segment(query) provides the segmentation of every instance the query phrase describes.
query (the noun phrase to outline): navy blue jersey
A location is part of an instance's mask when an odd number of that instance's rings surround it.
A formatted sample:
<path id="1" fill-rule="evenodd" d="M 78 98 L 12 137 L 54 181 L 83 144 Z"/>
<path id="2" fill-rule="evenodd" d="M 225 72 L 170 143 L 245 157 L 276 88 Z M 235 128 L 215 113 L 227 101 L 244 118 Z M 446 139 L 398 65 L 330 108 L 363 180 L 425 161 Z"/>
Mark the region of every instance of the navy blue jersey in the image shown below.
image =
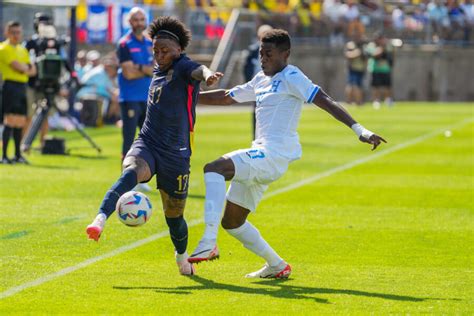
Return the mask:
<path id="1" fill-rule="evenodd" d="M 195 113 L 195 108 L 199 91 L 199 81 L 192 79 L 191 73 L 201 65 L 191 60 L 183 53 L 179 58 L 174 61 L 172 67 L 167 71 L 160 71 L 159 67 L 155 66 L 153 78 L 149 89 L 146 118 L 140 133 L 140 135 L 147 143 L 158 151 L 163 150 L 171 153 L 175 153 L 181 157 L 190 157 L 192 152 L 194 124 L 196 116 Z"/>

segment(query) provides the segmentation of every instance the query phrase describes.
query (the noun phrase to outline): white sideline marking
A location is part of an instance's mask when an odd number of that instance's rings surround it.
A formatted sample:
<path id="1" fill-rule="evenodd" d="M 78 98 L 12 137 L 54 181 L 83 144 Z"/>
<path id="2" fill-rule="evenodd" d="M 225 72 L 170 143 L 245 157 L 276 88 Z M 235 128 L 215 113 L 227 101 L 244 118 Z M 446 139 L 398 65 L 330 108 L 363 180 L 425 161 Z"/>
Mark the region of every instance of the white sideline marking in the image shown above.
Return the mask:
<path id="1" fill-rule="evenodd" d="M 474 118 L 468 118 L 448 127 L 442 128 L 420 136 L 408 141 L 387 149 L 345 164 L 315 175 L 306 179 L 268 193 L 263 199 L 269 198 L 319 180 L 339 172 L 347 170 L 356 166 L 418 143 L 443 132 L 448 129 L 453 129 L 461 127 L 469 123 L 474 121 Z M 26 289 L 37 286 L 76 271 L 97 262 L 123 253 L 169 235 L 168 231 L 164 231 L 127 245 L 121 247 L 102 255 L 88 259 L 78 264 L 61 270 L 44 276 L 32 281 L 24 283 L 0 293 L 0 300 L 16 294 Z M 203 219 L 195 220 L 189 222 L 188 227 L 192 227 L 197 225 L 203 223 Z"/>

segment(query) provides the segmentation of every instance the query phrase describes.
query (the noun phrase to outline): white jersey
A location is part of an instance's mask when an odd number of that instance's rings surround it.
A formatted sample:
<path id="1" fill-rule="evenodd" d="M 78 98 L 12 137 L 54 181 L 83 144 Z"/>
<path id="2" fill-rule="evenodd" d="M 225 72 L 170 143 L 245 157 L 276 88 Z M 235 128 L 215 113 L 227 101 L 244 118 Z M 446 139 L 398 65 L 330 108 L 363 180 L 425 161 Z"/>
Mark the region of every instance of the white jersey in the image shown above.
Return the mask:
<path id="1" fill-rule="evenodd" d="M 236 102 L 243 102 L 256 101 L 256 138 L 252 144 L 252 147 L 263 147 L 284 157 L 292 161 L 300 158 L 302 153 L 297 128 L 301 114 L 303 103 L 311 103 L 320 88 L 316 85 L 296 67 L 292 65 L 287 65 L 282 71 L 271 77 L 265 75 L 262 70 L 250 81 L 242 85 L 236 86 L 230 90 L 230 95 Z"/>

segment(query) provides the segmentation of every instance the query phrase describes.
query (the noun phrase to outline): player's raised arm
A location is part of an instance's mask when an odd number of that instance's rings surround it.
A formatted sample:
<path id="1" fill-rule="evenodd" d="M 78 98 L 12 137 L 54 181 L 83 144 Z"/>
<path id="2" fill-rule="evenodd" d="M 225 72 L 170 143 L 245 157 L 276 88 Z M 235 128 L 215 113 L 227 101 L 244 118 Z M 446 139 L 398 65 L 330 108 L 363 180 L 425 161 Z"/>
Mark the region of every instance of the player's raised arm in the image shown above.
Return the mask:
<path id="1" fill-rule="evenodd" d="M 192 78 L 199 81 L 205 81 L 207 86 L 211 86 L 218 82 L 223 76 L 223 74 L 219 72 L 215 72 L 211 71 L 207 66 L 201 65 L 201 66 L 194 70 L 191 74 Z"/>
<path id="2" fill-rule="evenodd" d="M 386 142 L 386 140 L 363 127 L 361 124 L 357 123 L 344 107 L 335 101 L 321 89 L 320 89 L 314 98 L 313 103 L 324 110 L 330 114 L 335 118 L 343 123 L 349 127 L 355 132 L 358 137 L 360 141 L 368 143 L 373 145 L 372 150 L 375 150 L 382 142 Z"/>
<path id="3" fill-rule="evenodd" d="M 199 104 L 210 105 L 222 105 L 220 106 L 231 105 L 237 103 L 239 103 L 230 96 L 230 94 L 229 90 L 219 89 L 217 90 L 206 91 L 202 91 L 199 93 L 198 102 Z"/>

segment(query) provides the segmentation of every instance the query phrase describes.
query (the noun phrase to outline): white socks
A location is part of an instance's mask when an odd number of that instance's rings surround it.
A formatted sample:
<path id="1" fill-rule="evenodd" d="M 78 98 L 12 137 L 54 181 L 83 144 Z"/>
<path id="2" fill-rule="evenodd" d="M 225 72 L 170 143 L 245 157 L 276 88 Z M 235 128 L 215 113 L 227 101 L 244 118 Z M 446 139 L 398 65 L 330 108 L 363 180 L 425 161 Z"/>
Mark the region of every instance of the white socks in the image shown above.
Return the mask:
<path id="1" fill-rule="evenodd" d="M 248 249 L 257 255 L 265 259 L 271 267 L 276 267 L 285 262 L 283 260 L 271 247 L 261 236 L 259 231 L 250 223 L 247 220 L 243 225 L 237 228 L 233 229 L 227 229 L 227 232 L 243 243 L 244 247 Z"/>
<path id="2" fill-rule="evenodd" d="M 204 234 L 203 239 L 214 242 L 216 241 L 219 226 L 226 196 L 226 187 L 225 180 L 224 176 L 214 172 L 209 172 L 204 174 L 205 186 L 206 186 L 205 205 L 205 217 L 204 215 L 206 225 Z"/>

